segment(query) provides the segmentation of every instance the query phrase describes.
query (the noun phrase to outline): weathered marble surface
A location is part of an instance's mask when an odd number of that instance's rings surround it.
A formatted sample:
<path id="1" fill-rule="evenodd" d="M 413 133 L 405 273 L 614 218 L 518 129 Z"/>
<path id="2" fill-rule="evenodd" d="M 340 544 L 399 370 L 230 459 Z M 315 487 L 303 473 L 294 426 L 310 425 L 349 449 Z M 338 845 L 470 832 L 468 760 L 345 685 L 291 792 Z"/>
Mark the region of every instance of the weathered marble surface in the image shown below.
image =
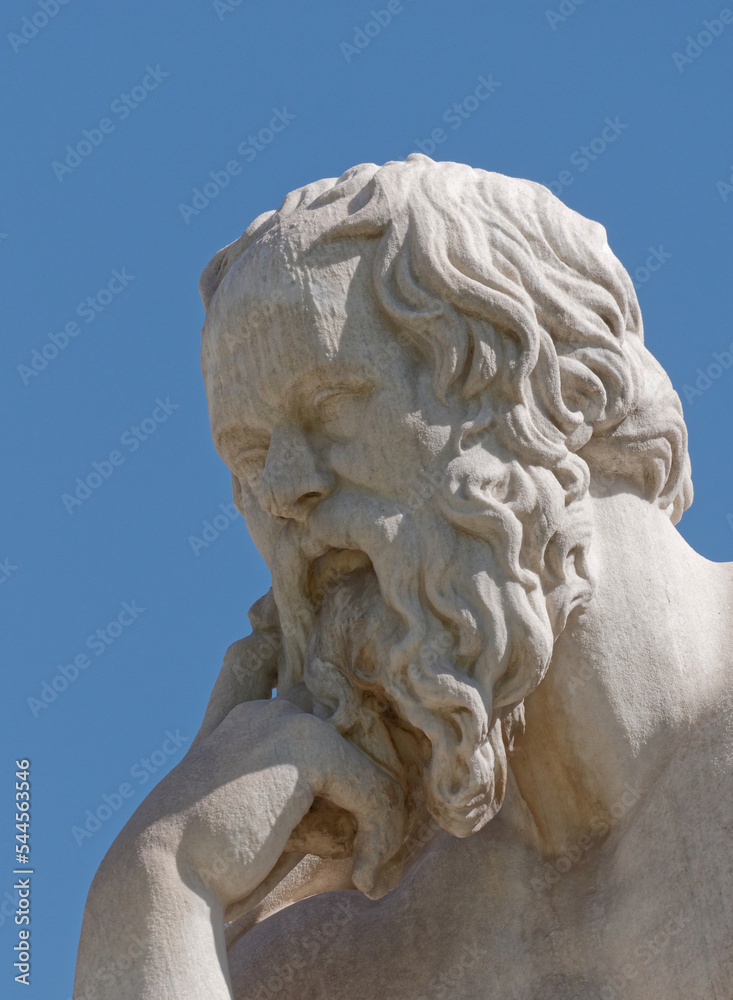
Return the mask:
<path id="1" fill-rule="evenodd" d="M 251 610 L 252 635 L 229 648 L 198 737 L 185 759 L 155 788 L 114 843 L 90 889 L 79 954 L 75 1000 L 380 999 L 522 1000 L 730 998 L 733 993 L 733 636 L 733 568 L 697 556 L 673 527 L 692 498 L 684 421 L 670 379 L 643 346 L 641 315 L 630 279 L 608 247 L 604 229 L 572 212 L 540 185 L 416 155 L 380 168 L 367 164 L 295 191 L 213 259 L 200 279 L 206 311 L 202 356 L 214 442 L 232 473 L 235 500 L 273 577 L 273 590 Z"/>

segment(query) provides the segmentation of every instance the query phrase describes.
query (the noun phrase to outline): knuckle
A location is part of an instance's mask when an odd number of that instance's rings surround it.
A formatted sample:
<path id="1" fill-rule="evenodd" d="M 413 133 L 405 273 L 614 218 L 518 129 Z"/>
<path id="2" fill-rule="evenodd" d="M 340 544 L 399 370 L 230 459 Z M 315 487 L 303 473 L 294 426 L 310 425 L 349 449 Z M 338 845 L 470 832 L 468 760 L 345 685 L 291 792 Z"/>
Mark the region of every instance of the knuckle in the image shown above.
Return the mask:
<path id="1" fill-rule="evenodd" d="M 305 745 L 309 745 L 322 738 L 323 734 L 324 723 L 314 716 L 301 710 L 290 702 L 282 700 L 280 718 L 284 718 L 288 736 L 292 740 Z"/>

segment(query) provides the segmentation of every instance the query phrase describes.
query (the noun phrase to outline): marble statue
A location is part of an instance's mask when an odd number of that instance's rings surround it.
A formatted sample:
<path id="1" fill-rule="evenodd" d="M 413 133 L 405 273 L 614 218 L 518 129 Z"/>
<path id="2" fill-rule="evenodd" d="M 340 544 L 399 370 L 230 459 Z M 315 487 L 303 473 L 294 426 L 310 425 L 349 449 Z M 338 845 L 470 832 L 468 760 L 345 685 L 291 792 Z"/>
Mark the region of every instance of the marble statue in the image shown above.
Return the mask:
<path id="1" fill-rule="evenodd" d="M 733 986 L 733 565 L 711 563 L 691 550 L 674 527 L 693 497 L 681 404 L 665 372 L 644 346 L 640 311 L 630 277 L 609 249 L 604 228 L 571 211 L 541 185 L 414 154 L 405 161 L 362 165 L 294 191 L 209 262 L 199 284 L 206 311 L 201 357 L 215 446 L 232 474 L 234 499 L 272 576 L 272 590 L 251 609 L 252 634 L 231 645 L 190 753 L 153 790 L 112 845 L 89 890 L 79 952 L 75 1000 L 490 1000 L 731 1000 Z"/>

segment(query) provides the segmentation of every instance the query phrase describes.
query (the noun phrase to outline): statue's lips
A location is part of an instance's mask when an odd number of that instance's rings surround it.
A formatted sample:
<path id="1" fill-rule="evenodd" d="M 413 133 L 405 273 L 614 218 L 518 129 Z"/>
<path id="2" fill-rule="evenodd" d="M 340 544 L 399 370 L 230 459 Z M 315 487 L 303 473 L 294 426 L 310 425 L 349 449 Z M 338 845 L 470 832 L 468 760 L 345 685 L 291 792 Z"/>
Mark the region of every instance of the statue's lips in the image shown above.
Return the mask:
<path id="1" fill-rule="evenodd" d="M 357 569 L 372 568 L 372 563 L 368 555 L 360 550 L 341 548 L 330 548 L 311 563 L 308 572 L 307 583 L 308 593 L 316 611 L 320 608 L 326 595 L 343 577 Z"/>

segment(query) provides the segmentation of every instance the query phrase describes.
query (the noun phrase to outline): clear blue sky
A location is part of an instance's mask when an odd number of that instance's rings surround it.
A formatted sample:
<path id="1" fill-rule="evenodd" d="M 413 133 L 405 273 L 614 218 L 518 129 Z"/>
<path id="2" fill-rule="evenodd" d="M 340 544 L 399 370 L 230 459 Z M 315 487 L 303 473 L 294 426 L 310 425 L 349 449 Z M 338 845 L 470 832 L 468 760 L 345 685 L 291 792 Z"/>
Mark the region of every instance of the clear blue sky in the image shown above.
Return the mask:
<path id="1" fill-rule="evenodd" d="M 3 7 L 0 52 L 5 152 L 1 160 L 0 251 L 5 279 L 0 398 L 5 411 L 3 516 L 0 531 L 0 606 L 4 615 L 0 837 L 0 905 L 12 887 L 14 760 L 32 759 L 33 973 L 31 989 L 13 983 L 12 952 L 18 930 L 0 906 L 0 992 L 42 999 L 70 997 L 76 944 L 87 885 L 114 836 L 153 782 L 177 761 L 195 732 L 227 644 L 247 632 L 246 609 L 268 586 L 268 577 L 239 519 L 228 516 L 229 478 L 210 441 L 198 356 L 202 310 L 195 285 L 208 258 L 293 188 L 364 161 L 385 162 L 437 141 L 434 155 L 554 185 L 568 205 L 606 225 L 612 248 L 637 279 L 649 346 L 668 370 L 685 403 L 697 499 L 680 526 L 687 540 L 712 560 L 733 560 L 733 368 L 724 367 L 733 336 L 731 285 L 733 238 L 733 12 L 720 20 L 721 2 L 587 0 L 578 6 L 535 0 L 368 1 L 108 2 L 14 0 Z M 100 828 L 90 836 L 73 835 L 104 803 Z M 76 481 L 92 475 L 89 496 L 75 497 Z"/>

